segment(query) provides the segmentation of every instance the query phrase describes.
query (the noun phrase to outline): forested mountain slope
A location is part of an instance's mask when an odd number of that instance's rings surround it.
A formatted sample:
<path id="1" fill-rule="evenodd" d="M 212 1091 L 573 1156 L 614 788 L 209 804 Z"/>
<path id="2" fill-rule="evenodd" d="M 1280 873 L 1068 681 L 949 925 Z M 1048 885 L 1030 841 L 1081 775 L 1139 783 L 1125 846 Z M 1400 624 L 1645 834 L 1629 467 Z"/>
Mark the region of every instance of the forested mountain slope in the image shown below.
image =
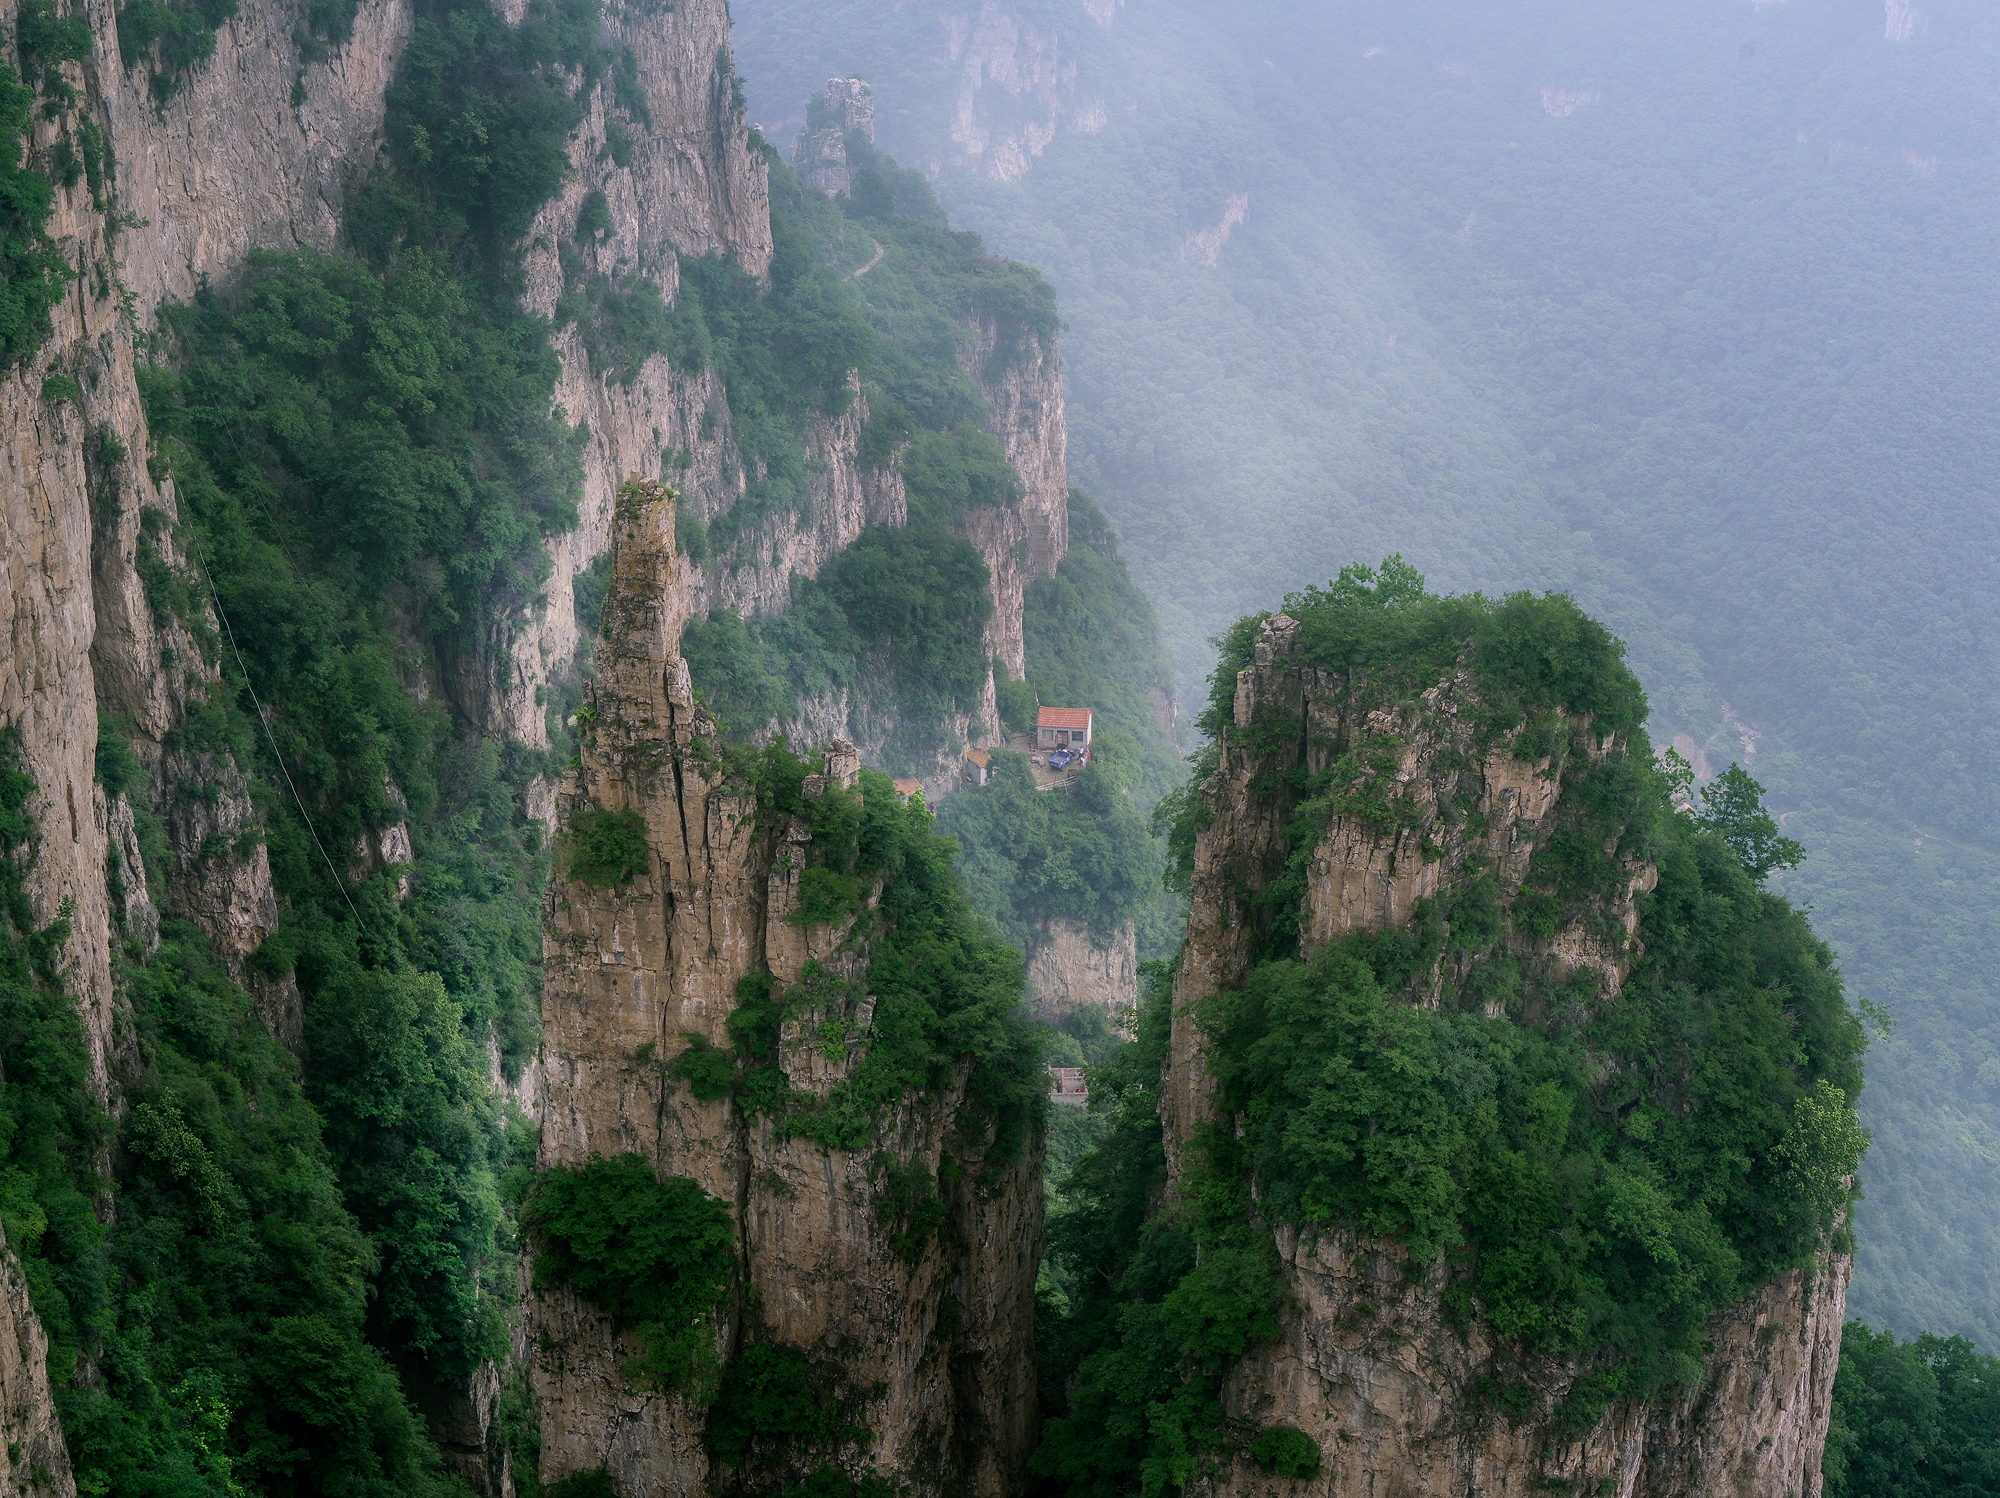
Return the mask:
<path id="1" fill-rule="evenodd" d="M 1903 1332 L 1961 1332 L 2000 1347 L 2000 1302 L 1987 1266 L 2000 1257 L 2000 1022 L 1995 1019 L 1996 764 L 1995 315 L 1992 244 L 2000 26 L 1986 6 L 1846 0 L 1611 9 L 1575 3 L 1201 6 L 1171 0 L 908 3 L 890 8 L 743 0 L 736 13 L 753 117 L 788 139 L 796 100 L 833 73 L 871 77 L 884 147 L 935 171 L 943 201 L 1001 248 L 1044 267 L 1065 308 L 1075 468 L 1119 526 L 1187 683 L 1205 669 L 1204 639 L 1257 599 L 1394 549 L 1449 586 L 1565 585 L 1624 636 L 1652 698 L 1656 740 L 1685 735 L 1711 771 L 1749 761 L 1809 859 L 1781 880 L 1836 947 L 1853 995 L 1891 1010 L 1897 1027 L 1873 1052 L 1853 1309 Z"/>
<path id="2" fill-rule="evenodd" d="M 626 480 L 657 498 L 650 539 L 673 563 L 675 639 L 648 658 L 649 688 L 691 709 L 679 624 L 805 614 L 794 634 L 846 652 L 838 692 L 814 682 L 738 721 L 739 736 L 868 734 L 887 763 L 949 781 L 962 743 L 997 732 L 994 683 L 1023 668 L 1023 594 L 1058 571 L 1067 532 L 1056 316 L 1045 284 L 948 229 L 925 188 L 864 296 L 853 270 L 878 244 L 865 223 L 803 188 L 747 126 L 720 0 L 631 8 L 568 0 L 525 4 L 131 6 L 73 14 L 40 0 L 9 16 L 0 103 L 0 537 L 13 570 L 0 618 L 0 1343 L 6 1484 L 62 1493 L 534 1493 L 540 1465 L 600 1486 L 616 1445 L 571 1399 L 546 1449 L 526 1357 L 563 1340 L 522 1341 L 521 1290 L 566 1281 L 561 1260 L 524 1274 L 523 1250 L 648 1214 L 659 1190 L 688 1207 L 675 1243 L 709 1314 L 729 1212 L 629 1159 L 568 1203 L 536 1167 L 549 880 L 625 882 L 630 839 L 561 821 L 556 792 L 612 698 L 585 698 Z M 832 873 L 774 855 L 813 906 L 887 900 L 907 940 L 969 941 L 963 1003 L 917 989 L 918 1024 L 889 1093 L 923 1093 L 948 1118 L 966 1049 L 1013 1048 L 1011 1123 L 973 1186 L 1007 1211 L 1016 1262 L 988 1285 L 1016 1344 L 1026 1337 L 1038 1240 L 1033 1042 L 1016 1019 L 1021 962 L 965 909 L 943 843 L 875 776 L 875 809 L 893 825 Z M 891 1277 L 936 1231 L 937 1168 L 862 1152 L 854 1184 Z M 923 1439 L 948 1444 L 995 1489 L 1025 1458 L 1034 1410 L 1013 1397 L 1005 1433 L 985 1440 L 932 1400 Z M 905 1294 L 950 1383 L 976 1355 L 953 1306 Z M 680 1448 L 693 1461 L 739 1323 L 721 1318 Z M 755 1412 L 729 1458 L 742 1482 L 784 1482 Z M 772 896 L 751 880 L 704 903 L 732 931 L 754 930 Z M 743 802 L 749 821 L 801 809 L 805 763 L 776 748 L 782 808 Z M 865 1121 L 796 1148 L 856 1155 Z M 740 1007 L 778 1027 L 789 1000 L 766 987 Z M 623 956 L 615 915 L 599 967 Z"/>

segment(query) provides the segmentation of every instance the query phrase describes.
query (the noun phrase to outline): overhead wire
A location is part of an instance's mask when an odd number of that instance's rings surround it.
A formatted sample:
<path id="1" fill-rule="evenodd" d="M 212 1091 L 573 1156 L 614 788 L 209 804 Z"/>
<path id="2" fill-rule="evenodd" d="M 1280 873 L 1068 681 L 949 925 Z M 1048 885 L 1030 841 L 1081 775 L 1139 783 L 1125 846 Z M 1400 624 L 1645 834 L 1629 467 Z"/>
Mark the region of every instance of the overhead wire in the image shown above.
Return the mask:
<path id="1" fill-rule="evenodd" d="M 189 537 L 192 548 L 209 590 L 218 619 L 222 622 L 240 672 L 251 697 L 268 742 L 301 816 L 339 891 L 354 917 L 358 931 L 365 925 L 317 831 L 285 763 L 264 709 L 242 658 L 226 613 L 222 606 L 199 540 L 190 526 Z"/>

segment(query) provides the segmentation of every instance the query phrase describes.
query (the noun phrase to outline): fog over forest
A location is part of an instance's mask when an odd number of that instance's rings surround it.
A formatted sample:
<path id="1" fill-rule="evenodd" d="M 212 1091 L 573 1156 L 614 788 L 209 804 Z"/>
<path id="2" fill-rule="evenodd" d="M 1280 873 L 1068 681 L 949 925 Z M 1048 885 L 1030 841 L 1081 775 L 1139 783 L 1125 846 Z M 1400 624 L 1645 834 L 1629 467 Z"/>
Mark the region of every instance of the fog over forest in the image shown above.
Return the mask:
<path id="1" fill-rule="evenodd" d="M 899 0 L 736 0 L 735 41 L 752 121 L 787 154 L 814 91 L 848 73 L 873 82 L 878 147 L 931 176 L 952 222 L 1049 277 L 1064 318 L 1073 480 L 1097 497 L 1162 622 L 1188 715 L 1228 623 L 1350 563 L 1401 553 L 1441 589 L 1564 588 L 1623 637 L 1651 700 L 1653 742 L 1675 742 L 1706 775 L 1747 764 L 1807 861 L 1774 880 L 1836 948 L 1850 997 L 1892 1017 L 1870 1046 L 1852 1315 L 1900 1334 L 1955 1333 L 2000 1350 L 2000 922 L 2000 737 L 2000 658 L 1995 203 L 2000 201 L 2000 15 L 1970 0 L 1717 0 L 1644 8 L 1553 0 L 1198 4 L 1185 0 Z"/>

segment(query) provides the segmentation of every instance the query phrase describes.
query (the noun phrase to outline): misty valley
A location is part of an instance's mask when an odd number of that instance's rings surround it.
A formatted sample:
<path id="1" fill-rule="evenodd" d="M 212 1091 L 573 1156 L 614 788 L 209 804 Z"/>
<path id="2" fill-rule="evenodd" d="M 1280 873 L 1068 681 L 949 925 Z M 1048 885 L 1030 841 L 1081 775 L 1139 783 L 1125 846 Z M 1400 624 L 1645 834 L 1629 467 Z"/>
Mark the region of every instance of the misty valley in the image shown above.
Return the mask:
<path id="1" fill-rule="evenodd" d="M 2000 21 L 1965 0 L 1712 0 L 1656 11 L 1541 0 L 1378 8 L 1270 0 L 121 0 L 24 0 L 0 23 L 0 524 L 8 565 L 0 744 L 0 1492 L 61 1498 L 1111 1498 L 1972 1497 L 2000 1491 L 2000 945 L 1994 195 Z"/>

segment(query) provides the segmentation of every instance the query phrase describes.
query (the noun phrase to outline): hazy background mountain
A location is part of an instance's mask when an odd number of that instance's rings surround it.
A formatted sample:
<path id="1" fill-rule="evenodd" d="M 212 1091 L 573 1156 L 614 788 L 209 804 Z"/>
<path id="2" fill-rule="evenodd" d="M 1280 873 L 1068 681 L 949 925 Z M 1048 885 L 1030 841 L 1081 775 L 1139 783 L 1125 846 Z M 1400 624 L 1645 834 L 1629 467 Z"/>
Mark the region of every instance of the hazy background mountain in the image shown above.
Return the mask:
<path id="1" fill-rule="evenodd" d="M 1897 1028 L 1872 1051 L 1854 1313 L 1903 1332 L 1954 1331 L 2000 1346 L 2000 1003 L 2000 822 L 1997 634 L 2000 339 L 1996 335 L 2000 18 L 1969 0 L 1705 0 L 1678 6 L 1424 0 L 1398 7 L 1156 0 L 735 0 L 736 45 L 754 120 L 785 151 L 827 76 L 860 72 L 875 83 L 879 145 L 933 174 L 952 220 L 1047 273 L 1065 315 L 1073 473 L 1105 506 L 1163 623 L 1186 701 L 1210 662 L 1206 639 L 1236 615 L 1355 561 L 1401 550 L 1440 587 L 1563 586 L 1622 631 L 1653 697 L 1655 739 L 1685 735 L 1715 769 L 1748 758 L 1811 860 L 1784 883 L 1839 951 L 1852 994 L 1890 1008 Z"/>

